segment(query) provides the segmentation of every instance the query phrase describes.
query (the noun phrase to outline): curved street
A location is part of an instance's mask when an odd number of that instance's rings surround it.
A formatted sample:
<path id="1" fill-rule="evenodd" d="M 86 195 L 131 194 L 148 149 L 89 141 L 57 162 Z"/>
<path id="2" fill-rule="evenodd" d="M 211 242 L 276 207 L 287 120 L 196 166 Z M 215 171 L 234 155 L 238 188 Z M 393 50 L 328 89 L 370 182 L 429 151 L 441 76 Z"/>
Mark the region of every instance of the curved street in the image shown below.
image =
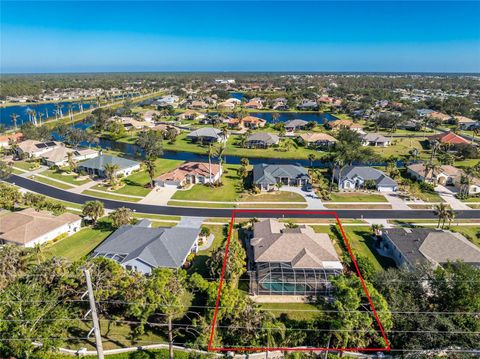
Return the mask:
<path id="1" fill-rule="evenodd" d="M 121 207 L 127 207 L 140 213 L 185 216 L 190 216 L 195 217 L 200 215 L 203 217 L 230 217 L 233 209 L 202 208 L 196 208 L 165 206 L 126 202 L 98 198 L 70 192 L 40 183 L 33 180 L 15 175 L 11 175 L 11 177 L 5 181 L 16 185 L 25 189 L 57 199 L 74 203 L 81 204 L 89 200 L 101 200 L 107 209 L 115 209 Z M 340 218 L 359 219 L 365 218 L 372 219 L 427 219 L 438 218 L 433 210 L 388 210 L 384 209 L 378 210 L 357 210 L 341 209 L 339 210 L 326 210 L 326 212 L 336 212 Z M 306 215 L 322 217 L 322 215 L 313 210 L 302 210 L 288 209 L 288 217 L 297 218 L 304 218 Z M 457 218 L 462 219 L 480 219 L 480 210 L 458 210 L 457 213 Z M 255 211 L 255 217 L 275 217 L 275 211 L 280 218 L 286 211 L 278 210 L 262 210 Z M 242 210 L 236 213 L 236 217 L 252 217 L 251 213 Z"/>

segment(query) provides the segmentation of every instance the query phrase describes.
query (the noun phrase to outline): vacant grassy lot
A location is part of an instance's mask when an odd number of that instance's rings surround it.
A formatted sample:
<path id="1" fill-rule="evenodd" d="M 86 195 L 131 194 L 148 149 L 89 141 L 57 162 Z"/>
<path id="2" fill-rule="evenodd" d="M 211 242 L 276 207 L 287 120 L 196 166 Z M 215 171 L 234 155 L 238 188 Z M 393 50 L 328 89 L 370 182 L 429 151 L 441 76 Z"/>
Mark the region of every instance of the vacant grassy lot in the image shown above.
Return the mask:
<path id="1" fill-rule="evenodd" d="M 65 190 L 74 188 L 74 186 L 68 184 L 63 182 L 60 182 L 43 177 L 33 175 L 28 178 L 33 179 L 38 182 L 39 182 L 55 187 L 62 189 L 66 189 Z"/>
<path id="2" fill-rule="evenodd" d="M 86 227 L 69 237 L 63 239 L 58 242 L 54 243 L 46 248 L 45 252 L 50 256 L 62 257 L 72 261 L 78 260 L 86 256 L 108 236 L 113 232 L 103 229 L 94 229 L 90 227 Z"/>
<path id="3" fill-rule="evenodd" d="M 241 184 L 241 180 L 237 174 L 238 165 L 227 165 L 223 167 L 225 172 L 222 177 L 222 185 L 219 187 L 212 187 L 200 184 L 196 184 L 190 190 L 178 190 L 172 197 L 173 200 L 211 201 L 228 202 L 232 202 L 236 201 L 242 190 L 240 186 Z"/>
<path id="4" fill-rule="evenodd" d="M 422 145 L 423 138 L 397 138 L 393 137 L 393 141 L 392 145 L 385 147 L 372 147 L 376 153 L 380 154 L 384 157 L 397 156 L 400 154 L 408 154 L 410 150 L 415 148 L 421 151 L 425 150 Z M 387 138 L 391 138 L 388 135 Z"/>
<path id="5" fill-rule="evenodd" d="M 248 194 L 242 195 L 239 199 L 239 201 L 252 202 L 306 202 L 304 197 L 298 193 L 283 191 L 278 191 L 266 193 L 257 194 L 251 195 L 253 194 Z"/>
<path id="6" fill-rule="evenodd" d="M 373 194 L 358 192 L 345 192 L 339 193 L 333 192 L 335 193 L 330 193 L 331 202 L 387 202 L 386 198 L 382 195 L 378 194 Z"/>
<path id="7" fill-rule="evenodd" d="M 372 237 L 372 229 L 368 226 L 346 226 L 343 227 L 345 234 L 355 256 L 356 255 L 360 255 L 366 257 L 370 260 L 377 270 L 388 269 L 386 268 L 395 267 L 394 261 L 389 258 L 379 255 L 375 248 L 374 241 Z M 340 229 L 332 231 L 331 227 L 325 226 L 312 226 L 316 232 L 325 233 L 329 234 L 330 237 L 335 240 L 336 248 L 339 254 L 343 253 L 344 241 L 343 237 L 339 230 Z"/>

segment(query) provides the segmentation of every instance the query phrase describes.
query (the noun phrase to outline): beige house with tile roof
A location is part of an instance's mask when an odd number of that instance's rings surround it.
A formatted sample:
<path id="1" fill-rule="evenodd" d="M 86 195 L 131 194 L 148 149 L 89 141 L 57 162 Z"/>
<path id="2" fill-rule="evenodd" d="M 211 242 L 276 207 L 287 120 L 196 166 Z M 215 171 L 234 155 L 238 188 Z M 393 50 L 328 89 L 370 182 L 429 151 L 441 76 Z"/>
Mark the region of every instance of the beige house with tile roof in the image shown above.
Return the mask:
<path id="1" fill-rule="evenodd" d="M 268 219 L 253 224 L 253 237 L 249 242 L 249 258 L 250 292 L 255 295 L 329 295 L 330 287 L 329 276 L 340 274 L 344 268 L 328 235 L 324 233 L 315 233 L 311 226 L 301 225 L 290 229 L 283 223 L 273 219 Z"/>
<path id="2" fill-rule="evenodd" d="M 12 243 L 18 245 L 26 247 L 33 247 L 37 244 L 42 244 L 54 239 L 61 235 L 65 234 L 70 235 L 80 230 L 81 224 L 81 218 L 77 215 L 69 213 L 64 213 L 58 216 L 53 215 L 45 211 L 37 211 L 32 208 L 28 208 L 21 211 L 9 213 L 0 217 L 0 244 Z"/>

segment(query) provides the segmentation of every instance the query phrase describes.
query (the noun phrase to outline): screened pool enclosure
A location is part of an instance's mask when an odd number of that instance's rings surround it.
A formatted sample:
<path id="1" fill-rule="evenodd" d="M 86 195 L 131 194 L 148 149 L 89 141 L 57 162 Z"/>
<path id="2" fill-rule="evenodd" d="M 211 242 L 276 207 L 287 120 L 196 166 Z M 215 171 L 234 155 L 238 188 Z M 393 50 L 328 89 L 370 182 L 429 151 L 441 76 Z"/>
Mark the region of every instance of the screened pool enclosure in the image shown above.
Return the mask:
<path id="1" fill-rule="evenodd" d="M 292 268 L 288 263 L 281 263 L 261 262 L 255 264 L 254 270 L 250 271 L 250 295 L 294 295 L 307 296 L 312 295 L 331 296 L 331 286 L 328 277 L 340 274 L 342 269 L 298 268 Z"/>

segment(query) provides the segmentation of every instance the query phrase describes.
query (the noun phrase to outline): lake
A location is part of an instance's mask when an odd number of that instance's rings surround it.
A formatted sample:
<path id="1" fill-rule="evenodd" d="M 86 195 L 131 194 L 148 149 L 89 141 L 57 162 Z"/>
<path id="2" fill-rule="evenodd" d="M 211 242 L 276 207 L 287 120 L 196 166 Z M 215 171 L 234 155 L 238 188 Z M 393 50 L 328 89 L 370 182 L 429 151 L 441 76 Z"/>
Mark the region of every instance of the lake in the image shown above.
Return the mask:
<path id="1" fill-rule="evenodd" d="M 32 110 L 36 111 L 37 115 L 37 121 L 39 120 L 38 116 L 39 112 L 43 114 L 42 122 L 43 121 L 48 118 L 54 118 L 56 109 L 56 103 L 46 103 L 42 104 L 18 105 L 0 108 L 0 124 L 6 127 L 13 127 L 11 116 L 14 113 L 18 115 L 17 122 L 17 126 L 20 127 L 24 123 L 29 121 L 28 111 Z M 80 105 L 71 101 L 59 102 L 62 106 L 62 112 L 64 116 L 68 114 L 68 105 L 72 104 L 74 113 L 78 113 L 80 110 Z M 82 105 L 84 110 L 90 109 L 93 104 L 86 102 Z"/>
<path id="2" fill-rule="evenodd" d="M 279 117 L 277 119 L 278 122 L 285 122 L 296 119 L 300 119 L 309 122 L 313 121 L 322 124 L 327 121 L 338 120 L 335 116 L 328 113 L 314 112 L 309 113 L 299 112 L 250 112 L 249 115 L 261 118 L 265 120 L 269 123 L 273 122 L 273 113 L 278 113 Z"/>

